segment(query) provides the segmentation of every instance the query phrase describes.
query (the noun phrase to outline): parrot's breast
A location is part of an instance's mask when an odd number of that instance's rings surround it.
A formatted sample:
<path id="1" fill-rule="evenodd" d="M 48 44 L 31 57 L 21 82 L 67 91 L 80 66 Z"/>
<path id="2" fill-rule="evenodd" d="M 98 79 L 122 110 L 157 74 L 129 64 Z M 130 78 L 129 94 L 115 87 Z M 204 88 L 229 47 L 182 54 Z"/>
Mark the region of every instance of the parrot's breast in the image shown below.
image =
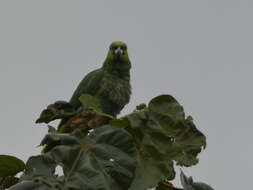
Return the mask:
<path id="1" fill-rule="evenodd" d="M 126 104 L 129 103 L 131 92 L 131 86 L 129 80 L 129 78 L 121 78 L 114 76 L 106 75 L 108 76 L 103 77 L 103 78 L 100 84 L 100 88 L 96 95 L 101 101 L 103 107 L 105 112 L 109 112 L 113 115 L 117 115 Z"/>
<path id="2" fill-rule="evenodd" d="M 124 105 L 128 103 L 130 99 L 131 91 L 131 87 L 129 81 L 115 77 L 106 77 L 104 81 L 103 79 L 101 85 L 101 90 L 100 94 L 104 96 L 106 98 L 114 103 L 121 105 L 124 104 Z"/>

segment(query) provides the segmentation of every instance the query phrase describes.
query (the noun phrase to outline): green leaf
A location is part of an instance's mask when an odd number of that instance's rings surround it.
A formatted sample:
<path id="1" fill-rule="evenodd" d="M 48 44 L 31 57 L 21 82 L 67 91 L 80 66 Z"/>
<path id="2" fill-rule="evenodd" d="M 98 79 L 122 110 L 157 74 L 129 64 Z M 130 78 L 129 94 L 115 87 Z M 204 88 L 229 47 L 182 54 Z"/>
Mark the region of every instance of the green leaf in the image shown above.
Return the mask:
<path id="1" fill-rule="evenodd" d="M 182 106 L 170 95 L 162 95 L 153 99 L 149 102 L 148 107 L 134 112 L 118 120 L 111 122 L 120 127 L 125 127 L 133 135 L 138 152 L 138 157 L 137 161 L 136 174 L 131 186 L 129 190 L 135 190 L 155 187 L 159 181 L 166 180 L 170 180 L 174 179 L 175 175 L 173 164 L 173 162 L 182 166 L 192 166 L 198 162 L 197 156 L 206 145 L 206 138 L 196 127 L 193 122 L 191 117 L 185 118 L 185 114 Z M 128 123 L 124 121 L 128 119 Z"/>
<path id="2" fill-rule="evenodd" d="M 36 123 L 48 123 L 54 120 L 64 118 L 68 118 L 76 114 L 77 110 L 75 110 L 73 106 L 69 103 L 64 101 L 56 101 L 55 103 L 51 104 L 45 109 L 41 112 L 40 116 L 36 121 Z"/>
<path id="3" fill-rule="evenodd" d="M 156 113 L 150 113 L 149 115 L 151 119 L 157 123 L 165 132 L 166 135 L 170 137 L 171 141 L 173 142 L 171 145 L 171 149 L 170 153 L 173 153 L 171 154 L 167 154 L 174 160 L 175 160 L 178 165 L 185 166 L 189 167 L 198 163 L 197 155 L 201 152 L 202 149 L 206 147 L 206 137 L 199 131 L 191 120 L 187 119 L 179 120 L 175 122 L 171 122 L 171 118 L 168 116 Z"/>
<path id="4" fill-rule="evenodd" d="M 139 152 L 138 160 L 135 177 L 131 185 L 130 190 L 134 190 L 151 188 L 155 186 L 158 182 L 167 179 L 173 180 L 175 176 L 175 171 L 174 171 L 172 159 L 167 158 L 167 154 L 171 150 L 171 146 L 172 142 L 171 140 L 158 125 L 151 120 L 149 120 L 147 113 L 143 112 L 137 112 L 127 116 L 130 122 L 132 133 L 135 139 Z"/>
<path id="5" fill-rule="evenodd" d="M 85 94 L 80 97 L 83 106 L 82 110 L 75 114 L 69 122 L 72 127 L 72 134 L 60 133 L 53 129 L 50 130 L 48 135 L 43 139 L 41 145 L 48 145 L 53 144 L 49 152 L 37 157 L 32 157 L 27 164 L 27 170 L 21 179 L 35 179 L 43 184 L 54 187 L 56 184 L 62 189 L 77 189 L 126 190 L 124 189 L 134 190 L 145 189 L 155 187 L 162 189 L 168 189 L 168 186 L 157 186 L 161 181 L 165 181 L 173 180 L 175 176 L 174 164 L 188 167 L 198 163 L 198 155 L 206 145 L 206 138 L 196 127 L 191 116 L 185 117 L 184 109 L 171 95 L 162 95 L 154 98 L 149 102 L 148 106 L 142 105 L 137 107 L 135 111 L 121 118 L 117 119 L 102 113 L 100 103 L 95 97 Z M 53 171 L 57 165 L 62 165 L 64 176 L 56 176 Z M 96 116 L 101 116 L 108 119 L 100 120 Z M 110 125 L 98 127 L 107 123 Z"/>
<path id="6" fill-rule="evenodd" d="M 46 136 L 42 143 L 42 145 L 47 142 L 51 142 L 55 140 L 59 141 L 61 145 L 57 146 L 47 153 L 42 155 L 30 158 L 27 163 L 27 169 L 22 179 L 26 179 L 42 178 L 41 182 L 47 184 L 60 184 L 65 187 L 68 186 L 74 187 L 77 189 L 94 189 L 109 190 L 113 189 L 118 190 L 122 190 L 128 188 L 133 178 L 136 164 L 136 155 L 137 157 L 136 149 L 133 142 L 132 136 L 124 129 L 112 126 L 104 126 L 96 129 L 87 136 L 76 130 L 70 134 L 63 134 L 53 131 Z M 54 176 L 54 170 L 57 165 L 59 165 L 63 167 L 64 176 Z"/>
<path id="7" fill-rule="evenodd" d="M 126 118 L 121 118 L 117 119 L 115 118 L 109 121 L 109 125 L 115 126 L 123 128 L 125 128 L 129 126 L 129 122 L 127 118 L 125 117 Z"/>
<path id="8" fill-rule="evenodd" d="M 7 155 L 0 155 L 0 177 L 5 177 L 15 175 L 20 172 L 24 170 L 25 169 L 25 165 L 23 161 L 13 156 Z"/>
<path id="9" fill-rule="evenodd" d="M 154 112 L 162 114 L 170 117 L 175 120 L 182 120 L 185 118 L 185 114 L 182 106 L 178 103 L 176 99 L 170 95 L 161 95 L 152 99 L 149 103 L 148 107 L 152 113 L 153 112 Z"/>
<path id="10" fill-rule="evenodd" d="M 33 178 L 40 177 L 54 178 L 55 177 L 55 173 L 54 175 L 56 165 L 55 161 L 51 159 L 48 157 L 41 155 L 37 155 L 39 156 L 33 156 L 29 158 L 26 164 L 26 166 L 25 175 L 23 175 L 21 176 L 21 180 L 32 180 Z"/>
<path id="11" fill-rule="evenodd" d="M 15 185 L 8 189 L 11 190 L 58 190 L 55 188 L 53 188 L 44 184 L 36 182 L 30 181 L 26 181 L 19 183 Z"/>
<path id="12" fill-rule="evenodd" d="M 153 188 L 161 179 L 165 179 L 167 178 L 170 180 L 174 179 L 175 175 L 175 172 L 173 166 L 173 162 L 169 163 L 165 161 L 156 161 L 152 159 L 144 158 L 141 157 L 138 164 L 136 171 L 136 175 L 131 185 L 131 190 L 134 189 Z"/>

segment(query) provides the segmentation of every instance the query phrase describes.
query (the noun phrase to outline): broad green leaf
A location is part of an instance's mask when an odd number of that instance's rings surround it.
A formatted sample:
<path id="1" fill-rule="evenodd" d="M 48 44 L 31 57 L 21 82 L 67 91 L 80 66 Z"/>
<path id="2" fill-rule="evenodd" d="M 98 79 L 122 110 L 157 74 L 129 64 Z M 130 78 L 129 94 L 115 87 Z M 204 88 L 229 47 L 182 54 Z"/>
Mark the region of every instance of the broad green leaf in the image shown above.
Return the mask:
<path id="1" fill-rule="evenodd" d="M 191 166 L 198 163 L 198 155 L 206 145 L 206 138 L 194 125 L 193 120 L 190 116 L 186 117 L 182 106 L 171 95 L 162 95 L 154 98 L 149 102 L 148 107 L 144 105 L 138 106 L 135 111 L 121 118 L 117 119 L 102 113 L 100 103 L 95 97 L 85 94 L 79 98 L 84 108 L 71 118 L 68 123 L 74 126 L 71 134 L 60 133 L 53 129 L 49 131 L 49 133 L 42 141 L 41 145 L 50 144 L 55 144 L 49 152 L 40 156 L 31 158 L 28 169 L 25 173 L 26 179 L 34 179 L 38 180 L 43 184 L 52 185 L 58 185 L 65 189 L 77 189 L 126 190 L 124 189 L 135 190 L 144 189 L 156 187 L 158 183 L 164 180 L 171 180 L 175 178 L 174 164 L 185 166 Z M 64 174 L 63 176 L 58 176 L 54 175 L 54 170 L 57 165 L 62 166 Z M 97 122 L 97 116 L 101 116 L 107 119 Z M 158 186 L 157 189 L 163 189 L 165 186 Z M 34 172 L 39 169 L 42 173 Z M 100 127 L 98 126 L 106 124 L 110 124 Z M 91 128 L 92 132 L 88 133 Z"/>
<path id="2" fill-rule="evenodd" d="M 134 179 L 131 185 L 130 190 L 134 190 L 151 188 L 155 186 L 158 182 L 167 179 L 173 180 L 175 176 L 172 159 L 171 159 L 165 154 L 170 152 L 172 146 L 172 142 L 170 138 L 166 135 L 164 131 L 161 127 L 151 120 L 149 120 L 147 113 L 143 112 L 137 112 L 127 116 L 130 122 L 132 133 L 135 137 L 135 141 L 139 150 L 139 158 L 137 163 L 136 174 Z"/>
<path id="3" fill-rule="evenodd" d="M 15 175 L 21 171 L 23 171 L 25 167 L 25 165 L 23 161 L 13 156 L 7 155 L 0 155 L 0 177 L 5 177 Z"/>
<path id="4" fill-rule="evenodd" d="M 173 162 L 169 163 L 165 161 L 156 161 L 152 159 L 147 158 L 143 158 L 141 157 L 138 164 L 136 171 L 136 174 L 135 178 L 132 183 L 130 189 L 142 189 L 153 188 L 159 181 L 164 180 L 168 178 L 170 180 L 174 179 L 175 175 L 175 172 L 173 166 Z"/>
<path id="5" fill-rule="evenodd" d="M 60 190 L 53 187 L 48 186 L 44 184 L 32 181 L 24 181 L 15 185 L 8 189 L 11 190 Z"/>
<path id="6" fill-rule="evenodd" d="M 60 145 L 67 145 L 76 144 L 78 143 L 78 139 L 73 134 L 76 134 L 74 133 L 72 134 L 62 133 L 57 132 L 55 129 L 50 126 L 48 126 L 49 128 L 49 132 L 43 139 L 40 144 L 41 145 L 49 145 L 53 144 Z"/>
<path id="7" fill-rule="evenodd" d="M 122 190 L 128 188 L 133 178 L 136 164 L 136 149 L 133 142 L 132 136 L 124 129 L 112 126 L 104 126 L 96 129 L 87 136 L 76 130 L 70 134 L 63 134 L 53 131 L 50 133 L 43 139 L 42 144 L 49 142 L 58 141 L 61 145 L 57 146 L 47 153 L 39 156 L 30 158 L 27 164 L 27 169 L 22 179 L 26 179 L 43 178 L 42 182 L 49 184 L 55 183 L 63 185 L 63 187 L 71 186 L 77 189 L 81 189 Z M 54 176 L 54 170 L 57 165 L 62 165 L 64 176 Z"/>
<path id="8" fill-rule="evenodd" d="M 42 155 L 37 155 L 39 156 L 33 156 L 29 158 L 26 164 L 26 166 L 25 175 L 21 176 L 21 180 L 30 180 L 36 177 L 41 177 L 54 178 L 55 176 L 54 174 L 56 165 L 55 161 L 47 157 Z"/>
<path id="9" fill-rule="evenodd" d="M 115 126 L 123 128 L 125 128 L 129 126 L 129 122 L 127 118 L 125 117 L 126 118 L 121 118 L 117 119 L 115 118 L 109 121 L 109 125 Z"/>
<path id="10" fill-rule="evenodd" d="M 194 165 L 198 163 L 197 155 L 201 152 L 202 149 L 206 147 L 206 138 L 196 127 L 192 121 L 187 119 L 181 120 L 179 120 L 175 122 L 171 122 L 171 121 L 170 117 L 156 113 L 150 113 L 149 115 L 151 119 L 157 123 L 165 132 L 166 135 L 170 137 L 173 143 L 172 142 L 172 147 L 169 156 L 174 160 L 175 160 L 178 165 L 185 166 L 190 166 Z"/>
<path id="11" fill-rule="evenodd" d="M 36 123 L 48 123 L 54 120 L 64 118 L 68 118 L 76 114 L 77 112 L 71 104 L 67 102 L 63 101 L 56 101 L 55 103 L 51 104 L 45 109 L 41 112 L 40 116 L 36 121 Z"/>
<path id="12" fill-rule="evenodd" d="M 153 112 L 160 113 L 160 114 L 170 116 L 172 119 L 177 120 L 183 120 L 185 117 L 184 111 L 182 106 L 179 104 L 175 98 L 169 95 L 161 95 L 152 99 L 149 103 L 148 107 L 152 113 Z"/>
<path id="13" fill-rule="evenodd" d="M 137 162 L 136 175 L 129 190 L 144 189 L 154 187 L 159 181 L 166 180 L 172 180 L 175 175 L 173 164 L 174 160 L 178 165 L 185 166 L 192 166 L 198 162 L 197 156 L 206 145 L 206 141 L 205 137 L 195 126 L 191 117 L 185 118 L 185 114 L 181 105 L 170 95 L 161 95 L 151 100 L 147 108 L 136 111 L 122 118 L 111 122 L 120 127 L 125 127 L 133 135 L 138 152 L 138 158 Z"/>

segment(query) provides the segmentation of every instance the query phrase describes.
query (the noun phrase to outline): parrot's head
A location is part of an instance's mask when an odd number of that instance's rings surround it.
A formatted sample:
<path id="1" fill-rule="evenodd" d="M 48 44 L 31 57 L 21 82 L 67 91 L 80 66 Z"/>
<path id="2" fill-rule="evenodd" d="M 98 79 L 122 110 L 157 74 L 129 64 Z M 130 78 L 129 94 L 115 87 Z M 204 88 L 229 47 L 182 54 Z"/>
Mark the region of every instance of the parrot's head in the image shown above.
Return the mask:
<path id="1" fill-rule="evenodd" d="M 109 48 L 109 50 L 108 55 L 107 55 L 110 60 L 118 62 L 129 62 L 129 59 L 127 51 L 127 46 L 124 42 L 120 41 L 114 41 L 116 42 L 112 42 Z"/>
<path id="2" fill-rule="evenodd" d="M 131 63 L 128 56 L 127 47 L 126 43 L 125 43 L 121 41 L 115 41 L 110 44 L 109 50 L 105 61 L 103 66 L 108 70 L 125 71 L 129 71 L 131 67 Z"/>

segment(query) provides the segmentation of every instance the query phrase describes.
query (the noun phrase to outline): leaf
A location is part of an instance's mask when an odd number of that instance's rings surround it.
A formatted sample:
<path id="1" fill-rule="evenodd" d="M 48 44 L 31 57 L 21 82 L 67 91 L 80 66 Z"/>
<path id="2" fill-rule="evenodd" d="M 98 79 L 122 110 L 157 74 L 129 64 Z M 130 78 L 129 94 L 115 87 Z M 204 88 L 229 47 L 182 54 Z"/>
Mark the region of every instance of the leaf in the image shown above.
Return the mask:
<path id="1" fill-rule="evenodd" d="M 26 167 L 25 174 L 21 176 L 21 180 L 30 180 L 37 177 L 41 177 L 54 178 L 55 176 L 54 174 L 56 165 L 55 161 L 45 156 L 41 155 L 37 156 L 33 156 L 29 158 L 26 164 Z"/>
<path id="2" fill-rule="evenodd" d="M 184 109 L 171 95 L 162 95 L 154 98 L 149 102 L 148 106 L 142 105 L 137 107 L 135 111 L 119 119 L 114 118 L 102 113 L 100 103 L 96 98 L 89 95 L 84 95 L 79 98 L 83 105 L 83 109 L 70 118 L 66 125 L 71 126 L 70 134 L 66 133 L 60 133 L 55 130 L 50 130 L 48 135 L 43 139 L 41 145 L 55 144 L 49 152 L 37 157 L 31 158 L 32 162 L 28 166 L 23 179 L 35 179 L 42 183 L 52 187 L 57 185 L 62 189 L 70 189 L 81 190 L 79 189 L 124 190 L 126 189 L 133 190 L 145 189 L 155 187 L 164 180 L 169 181 L 175 178 L 174 164 L 188 167 L 198 163 L 198 155 L 206 145 L 206 138 L 196 127 L 191 116 L 185 117 Z M 56 176 L 53 171 L 57 165 L 62 165 L 64 176 Z M 163 189 L 166 187 L 158 185 L 157 189 Z M 103 125 L 108 122 L 111 125 Z"/>
<path id="3" fill-rule="evenodd" d="M 134 189 L 152 188 L 162 179 L 170 178 L 168 179 L 170 180 L 174 179 L 175 175 L 175 172 L 173 166 L 173 162 L 169 163 L 171 164 L 164 162 L 166 161 L 155 161 L 151 159 L 145 159 L 141 158 L 140 162 L 138 164 L 136 171 L 136 175 L 131 185 L 131 190 Z"/>
<path id="4" fill-rule="evenodd" d="M 42 143 L 42 144 L 56 140 L 60 142 L 61 145 L 57 146 L 47 153 L 42 155 L 30 158 L 27 163 L 27 169 L 22 179 L 28 180 L 42 178 L 41 182 L 47 184 L 57 184 L 62 185 L 65 187 L 69 186 L 74 187 L 77 189 L 91 189 L 112 190 L 110 189 L 118 190 L 122 190 L 129 187 L 133 178 L 136 164 L 136 149 L 133 142 L 132 136 L 124 129 L 112 126 L 104 126 L 96 129 L 87 136 L 76 130 L 70 134 L 63 134 L 53 131 L 46 136 Z M 54 170 L 57 165 L 62 165 L 64 176 L 57 176 L 54 174 Z"/>
<path id="5" fill-rule="evenodd" d="M 23 171 L 25 169 L 25 165 L 23 161 L 13 156 L 7 155 L 0 155 L 0 177 L 5 177 L 15 175 L 21 171 Z"/>
<path id="6" fill-rule="evenodd" d="M 127 128 L 129 126 L 129 122 L 127 118 L 125 117 L 123 118 L 118 118 L 120 119 L 115 118 L 109 121 L 109 125 L 116 126 L 122 128 Z"/>
<path id="7" fill-rule="evenodd" d="M 48 123 L 54 120 L 64 118 L 68 118 L 76 114 L 77 111 L 74 108 L 70 103 L 63 101 L 56 101 L 55 103 L 51 104 L 45 109 L 44 109 L 40 115 L 40 116 L 36 121 L 36 123 Z"/>
<path id="8" fill-rule="evenodd" d="M 56 190 L 58 189 L 51 188 L 48 186 L 44 184 L 32 181 L 24 181 L 15 185 L 8 189 L 11 190 Z"/>
<path id="9" fill-rule="evenodd" d="M 138 152 L 138 157 L 137 161 L 136 174 L 131 185 L 130 190 L 135 190 L 155 187 L 159 181 L 166 180 L 170 180 L 174 179 L 175 175 L 173 164 L 174 160 L 178 165 L 187 166 L 192 166 L 198 162 L 197 156 L 206 145 L 206 138 L 196 127 L 193 122 L 191 117 L 185 118 L 185 114 L 182 106 L 170 95 L 163 95 L 156 97 L 149 102 L 148 107 L 134 112 L 119 119 L 114 119 L 112 122 L 115 126 L 124 127 L 133 135 Z"/>
<path id="10" fill-rule="evenodd" d="M 171 148 L 172 143 L 170 138 L 164 133 L 164 131 L 151 120 L 149 120 L 147 113 L 143 112 L 138 112 L 127 116 L 130 122 L 132 129 L 132 134 L 134 135 L 135 139 L 139 152 L 138 160 L 135 177 L 131 185 L 130 190 L 145 189 L 154 187 L 160 181 L 167 179 L 172 180 L 175 176 L 175 171 L 174 171 L 172 159 L 168 158 L 166 154 Z"/>
<path id="11" fill-rule="evenodd" d="M 171 153 L 174 153 L 169 155 L 171 157 L 175 160 L 178 165 L 185 166 L 190 166 L 194 165 L 198 163 L 197 155 L 201 152 L 202 148 L 206 148 L 206 137 L 198 130 L 197 129 L 193 122 L 187 119 L 181 120 L 179 120 L 175 122 L 171 122 L 171 121 L 170 117 L 163 115 L 155 113 L 150 113 L 150 118 L 158 124 L 165 132 L 168 136 L 170 136 L 172 141 L 173 141 L 171 149 L 172 149 Z"/>
<path id="12" fill-rule="evenodd" d="M 185 117 L 184 111 L 182 106 L 177 102 L 175 98 L 170 95 L 161 95 L 152 99 L 149 103 L 148 107 L 152 113 L 153 112 L 154 112 L 166 115 L 170 117 L 175 120 L 183 120 Z"/>

